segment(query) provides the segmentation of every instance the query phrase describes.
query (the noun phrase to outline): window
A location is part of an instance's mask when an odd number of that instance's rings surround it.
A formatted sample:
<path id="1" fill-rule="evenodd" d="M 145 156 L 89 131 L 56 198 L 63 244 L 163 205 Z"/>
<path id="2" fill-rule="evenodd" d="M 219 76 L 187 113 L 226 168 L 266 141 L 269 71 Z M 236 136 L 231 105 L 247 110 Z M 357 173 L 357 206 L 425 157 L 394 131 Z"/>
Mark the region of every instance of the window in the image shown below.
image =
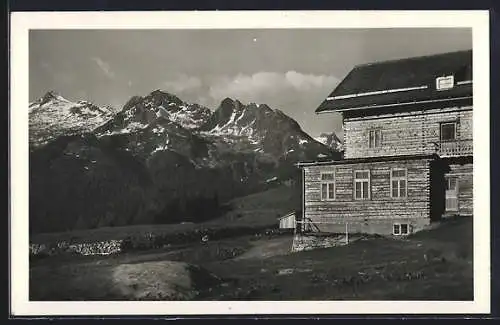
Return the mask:
<path id="1" fill-rule="evenodd" d="M 452 75 L 448 76 L 440 77 L 436 78 L 436 89 L 439 90 L 444 90 L 449 89 L 454 87 L 454 77 L 455 76 Z"/>
<path id="2" fill-rule="evenodd" d="M 393 225 L 393 234 L 396 235 L 408 235 L 410 232 L 410 228 L 409 224 L 401 224 L 397 223 Z"/>
<path id="3" fill-rule="evenodd" d="M 335 199 L 335 176 L 334 172 L 329 172 L 327 173 L 321 173 L 321 200 L 331 200 Z"/>
<path id="4" fill-rule="evenodd" d="M 391 172 L 391 197 L 396 198 L 402 197 L 406 197 L 407 195 L 407 174 L 406 169 L 392 169 Z"/>
<path id="5" fill-rule="evenodd" d="M 446 186 L 446 190 L 449 191 L 456 191 L 457 187 L 457 179 L 455 177 L 451 177 L 450 176 L 446 177 L 446 183 L 445 181 Z"/>
<path id="6" fill-rule="evenodd" d="M 369 130 L 369 148 L 373 148 L 380 147 L 381 145 L 381 138 L 382 134 L 381 133 L 381 129 L 371 129 L 373 130 Z"/>
<path id="7" fill-rule="evenodd" d="M 442 123 L 440 127 L 440 137 L 441 141 L 451 141 L 456 140 L 456 122 L 448 122 L 446 123 Z"/>
<path id="8" fill-rule="evenodd" d="M 354 178 L 355 194 L 355 199 L 369 199 L 370 197 L 370 172 L 368 171 L 356 171 L 354 172 L 355 180 Z"/>

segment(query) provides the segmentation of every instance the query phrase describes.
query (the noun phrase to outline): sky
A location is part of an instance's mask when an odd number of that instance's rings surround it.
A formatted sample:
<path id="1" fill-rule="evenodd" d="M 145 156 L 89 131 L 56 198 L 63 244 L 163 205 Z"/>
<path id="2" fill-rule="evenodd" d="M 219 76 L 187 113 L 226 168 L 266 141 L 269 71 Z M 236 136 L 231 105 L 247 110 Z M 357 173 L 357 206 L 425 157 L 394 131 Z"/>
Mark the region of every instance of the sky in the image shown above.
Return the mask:
<path id="1" fill-rule="evenodd" d="M 324 132 L 336 132 L 340 137 L 342 133 L 342 118 L 338 113 L 316 115 L 314 111 L 354 66 L 358 64 L 467 49 L 472 49 L 472 34 L 470 29 L 418 29 L 410 28 L 387 29 L 293 29 L 159 30 L 31 30 L 29 38 L 29 101 L 33 101 L 53 89 L 69 100 L 87 100 L 99 105 L 110 105 L 119 109 L 134 95 L 144 96 L 157 88 L 174 94 L 185 101 L 202 104 L 214 110 L 224 98 L 229 97 L 245 103 L 264 103 L 275 109 L 280 109 L 296 120 L 306 132 L 315 137 Z"/>

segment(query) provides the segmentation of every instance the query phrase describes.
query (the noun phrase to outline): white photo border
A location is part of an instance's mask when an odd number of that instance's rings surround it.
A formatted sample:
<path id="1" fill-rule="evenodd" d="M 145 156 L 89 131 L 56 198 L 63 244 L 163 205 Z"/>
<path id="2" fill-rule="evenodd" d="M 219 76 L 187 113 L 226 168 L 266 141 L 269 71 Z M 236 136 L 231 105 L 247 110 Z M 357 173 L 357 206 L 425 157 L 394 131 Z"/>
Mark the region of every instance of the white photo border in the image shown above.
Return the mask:
<path id="1" fill-rule="evenodd" d="M 271 314 L 287 315 L 356 314 L 486 314 L 490 312 L 490 225 L 489 86 L 489 12 L 485 10 L 465 11 L 214 11 L 96 12 L 12 12 L 10 18 L 10 170 L 11 174 L 10 213 L 10 256 L 11 312 L 12 316 L 145 315 L 248 315 Z M 296 29 L 300 28 L 472 28 L 473 42 L 473 67 L 474 119 L 473 123 L 474 153 L 473 179 L 474 207 L 473 235 L 474 241 L 474 301 L 468 301 L 234 301 L 144 302 L 39 302 L 29 301 L 28 287 L 29 275 L 28 201 L 29 189 L 28 135 L 29 73 L 28 36 L 31 29 Z"/>

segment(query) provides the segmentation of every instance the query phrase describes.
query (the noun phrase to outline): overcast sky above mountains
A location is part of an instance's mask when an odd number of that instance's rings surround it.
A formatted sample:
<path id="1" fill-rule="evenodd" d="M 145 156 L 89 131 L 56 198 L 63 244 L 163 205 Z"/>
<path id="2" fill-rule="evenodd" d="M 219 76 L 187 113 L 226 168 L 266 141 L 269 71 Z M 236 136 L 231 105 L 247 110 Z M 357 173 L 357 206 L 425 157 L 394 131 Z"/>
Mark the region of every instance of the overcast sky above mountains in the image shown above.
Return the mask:
<path id="1" fill-rule="evenodd" d="M 132 95 L 145 95 L 158 88 L 177 95 L 184 100 L 201 104 L 215 109 L 225 97 L 237 98 L 243 102 L 265 103 L 284 112 L 297 120 L 304 130 L 313 136 L 333 131 L 341 135 L 341 121 L 338 115 L 316 115 L 313 111 L 355 64 L 473 48 L 471 31 L 466 29 L 413 29 L 306 30 L 151 30 L 147 31 L 117 30 L 86 30 L 30 31 L 30 101 L 35 100 L 52 88 L 71 100 L 88 100 L 100 105 L 110 105 L 121 108 Z"/>

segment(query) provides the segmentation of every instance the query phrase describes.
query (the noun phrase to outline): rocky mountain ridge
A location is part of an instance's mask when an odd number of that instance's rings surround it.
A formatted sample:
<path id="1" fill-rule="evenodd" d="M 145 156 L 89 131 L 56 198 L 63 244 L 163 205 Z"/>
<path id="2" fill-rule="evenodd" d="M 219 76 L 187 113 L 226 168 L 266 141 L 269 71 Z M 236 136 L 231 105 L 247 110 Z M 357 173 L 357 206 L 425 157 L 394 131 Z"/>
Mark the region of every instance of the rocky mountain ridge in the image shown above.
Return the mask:
<path id="1" fill-rule="evenodd" d="M 114 116 L 114 110 L 110 107 L 101 107 L 86 101 L 71 102 L 54 91 L 49 91 L 43 97 L 29 104 L 29 128 L 30 144 L 37 146 L 41 145 L 53 140 L 59 136 L 85 133 L 90 132 L 109 120 Z"/>

